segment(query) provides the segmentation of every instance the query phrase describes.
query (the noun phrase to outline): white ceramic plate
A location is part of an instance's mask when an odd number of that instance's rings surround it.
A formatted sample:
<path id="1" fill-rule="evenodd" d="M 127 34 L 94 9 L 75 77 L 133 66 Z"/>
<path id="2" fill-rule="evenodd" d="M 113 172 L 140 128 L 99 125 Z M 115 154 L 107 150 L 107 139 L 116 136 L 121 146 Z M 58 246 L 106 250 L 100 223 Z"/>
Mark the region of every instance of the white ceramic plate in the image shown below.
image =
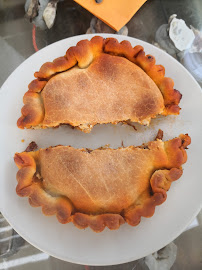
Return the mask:
<path id="1" fill-rule="evenodd" d="M 27 91 L 27 86 L 33 78 L 33 73 L 38 70 L 43 63 L 65 54 L 66 50 L 71 46 L 76 44 L 79 40 L 92 38 L 92 35 L 82 35 L 59 41 L 39 51 L 29 58 L 14 71 L 2 87 L 0 99 L 0 121 L 1 125 L 0 138 L 0 170 L 1 174 L 0 187 L 0 209 L 7 220 L 20 235 L 36 247 L 60 259 L 75 263 L 91 265 L 109 265 L 127 262 L 143 257 L 161 248 L 173 240 L 184 230 L 199 211 L 202 203 L 202 181 L 201 177 L 202 164 L 201 160 L 202 146 L 201 138 L 202 134 L 202 95 L 200 87 L 189 73 L 177 61 L 161 50 L 147 43 L 133 38 L 115 35 L 119 41 L 126 39 L 130 41 L 133 46 L 139 44 L 143 46 L 146 52 L 155 56 L 158 63 L 164 65 L 166 69 L 166 75 L 174 79 L 176 89 L 180 90 L 183 95 L 180 105 L 182 108 L 180 116 L 161 117 L 154 120 L 149 128 L 136 125 L 137 131 L 128 126 L 97 125 L 89 135 L 65 126 L 51 130 L 19 130 L 15 124 L 20 114 L 23 94 Z M 192 139 L 192 143 L 188 151 L 188 162 L 183 166 L 184 173 L 180 180 L 173 183 L 168 195 L 167 201 L 162 205 L 156 208 L 155 215 L 150 219 L 142 218 L 141 224 L 136 227 L 132 227 L 126 224 L 116 231 L 105 230 L 97 234 L 89 229 L 79 230 L 71 224 L 62 225 L 58 223 L 55 216 L 45 217 L 41 212 L 41 208 L 32 208 L 28 203 L 27 198 L 19 198 L 15 192 L 17 169 L 13 161 L 14 152 L 23 151 L 30 141 L 35 140 L 40 147 L 61 144 L 77 147 L 87 147 L 96 148 L 108 144 L 112 147 L 120 147 L 123 140 L 125 146 L 132 144 L 137 145 L 154 139 L 158 128 L 164 129 L 165 139 L 170 139 L 182 133 L 188 133 Z M 106 37 L 113 35 L 102 35 Z M 23 138 L 25 142 L 21 142 Z"/>

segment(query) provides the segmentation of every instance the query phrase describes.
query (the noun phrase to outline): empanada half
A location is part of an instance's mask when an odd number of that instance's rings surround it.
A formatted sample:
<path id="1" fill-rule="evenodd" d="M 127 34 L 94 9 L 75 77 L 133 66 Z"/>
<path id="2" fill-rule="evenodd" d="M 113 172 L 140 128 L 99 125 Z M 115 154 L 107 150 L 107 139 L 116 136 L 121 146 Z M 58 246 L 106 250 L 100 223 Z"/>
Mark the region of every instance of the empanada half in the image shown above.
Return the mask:
<path id="1" fill-rule="evenodd" d="M 25 94 L 23 99 L 24 105 L 21 111 L 22 115 L 17 122 L 18 128 L 41 128 L 56 127 L 63 124 L 67 124 L 80 129 L 85 132 L 89 132 L 95 124 L 126 122 L 126 121 L 137 122 L 141 124 L 148 125 L 151 119 L 159 115 L 179 114 L 180 109 L 178 105 L 181 98 L 180 92 L 174 89 L 174 83 L 172 79 L 165 77 L 165 70 L 163 66 L 159 65 L 155 65 L 155 58 L 150 55 L 145 55 L 143 47 L 138 45 L 133 48 L 128 41 L 119 42 L 113 38 L 102 39 L 104 38 L 97 36 L 89 40 L 81 40 L 76 46 L 68 49 L 65 56 L 56 59 L 52 62 L 45 63 L 35 75 L 36 79 L 29 84 L 29 89 Z"/>
<path id="2" fill-rule="evenodd" d="M 169 189 L 172 182 L 178 179 L 182 174 L 182 164 L 186 162 L 187 156 L 185 150 L 191 141 L 189 135 L 180 135 L 179 137 L 164 142 L 158 139 L 138 147 L 131 146 L 115 149 L 98 149 L 94 150 L 84 149 L 76 149 L 70 146 L 59 146 L 28 152 L 16 153 L 14 158 L 15 162 L 19 169 L 17 173 L 17 178 L 18 184 L 16 190 L 17 194 L 22 197 L 27 196 L 31 205 L 35 207 L 41 206 L 42 210 L 45 215 L 56 215 L 60 223 L 65 223 L 72 222 L 79 228 L 91 227 L 95 232 L 101 232 L 106 226 L 112 230 L 118 229 L 120 225 L 126 221 L 130 225 L 135 226 L 140 222 L 141 216 L 146 217 L 150 217 L 154 214 L 155 206 L 162 204 L 166 199 L 166 193 Z"/>

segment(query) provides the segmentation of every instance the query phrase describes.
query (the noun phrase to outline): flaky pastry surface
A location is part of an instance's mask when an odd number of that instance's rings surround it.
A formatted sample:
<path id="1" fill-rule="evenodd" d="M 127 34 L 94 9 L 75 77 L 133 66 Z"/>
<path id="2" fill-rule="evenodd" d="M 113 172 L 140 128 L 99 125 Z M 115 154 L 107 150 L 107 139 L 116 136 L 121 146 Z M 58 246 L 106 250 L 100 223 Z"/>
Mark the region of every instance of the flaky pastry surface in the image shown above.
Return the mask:
<path id="1" fill-rule="evenodd" d="M 163 66 L 159 65 L 155 65 L 155 58 L 150 55 L 145 55 L 143 47 L 138 45 L 133 48 L 128 41 L 119 42 L 113 38 L 102 39 L 104 38 L 97 36 L 89 40 L 81 40 L 77 45 L 68 49 L 65 56 L 56 59 L 52 62 L 45 63 L 35 75 L 36 79 L 29 84 L 29 89 L 25 94 L 23 99 L 24 105 L 21 111 L 22 115 L 18 120 L 17 124 L 19 128 L 41 128 L 54 127 L 64 124 L 68 124 L 80 129 L 85 132 L 89 132 L 95 124 L 111 123 L 115 124 L 119 122 L 130 121 L 148 125 L 151 119 L 159 115 L 179 114 L 180 109 L 178 105 L 182 96 L 178 91 L 174 89 L 174 83 L 172 79 L 165 77 L 165 70 Z"/>
<path id="2" fill-rule="evenodd" d="M 179 137 L 165 142 L 159 139 L 152 141 L 145 145 L 138 147 L 131 146 L 123 148 L 113 149 L 98 149 L 94 150 L 84 149 L 76 149 L 70 146 L 59 146 L 28 152 L 16 153 L 14 158 L 15 162 L 19 169 L 17 176 L 18 186 L 17 184 L 16 191 L 19 196 L 28 197 L 31 205 L 35 207 L 41 206 L 42 210 L 45 215 L 56 215 L 60 223 L 64 223 L 73 222 L 77 227 L 82 229 L 88 227 L 97 232 L 101 232 L 106 226 L 113 230 L 118 229 L 120 225 L 126 222 L 133 226 L 139 224 L 141 217 L 151 217 L 154 213 L 156 206 L 162 204 L 166 199 L 166 193 L 169 189 L 172 182 L 178 179 L 182 174 L 182 164 L 186 162 L 187 156 L 185 150 L 190 143 L 190 137 L 187 135 L 180 135 Z"/>

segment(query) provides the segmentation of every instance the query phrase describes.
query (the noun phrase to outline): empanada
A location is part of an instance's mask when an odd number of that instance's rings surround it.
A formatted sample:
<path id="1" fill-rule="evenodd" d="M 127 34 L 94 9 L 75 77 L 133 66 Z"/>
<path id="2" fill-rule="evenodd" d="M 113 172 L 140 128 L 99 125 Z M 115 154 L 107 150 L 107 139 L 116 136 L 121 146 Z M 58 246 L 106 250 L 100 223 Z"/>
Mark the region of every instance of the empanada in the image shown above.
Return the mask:
<path id="1" fill-rule="evenodd" d="M 24 105 L 22 109 L 22 115 L 17 122 L 18 128 L 41 128 L 56 127 L 64 124 L 68 124 L 85 132 L 90 132 L 94 125 L 110 123 L 115 124 L 119 122 L 137 122 L 144 125 L 149 125 L 151 119 L 159 115 L 179 114 L 180 109 L 178 105 L 181 98 L 181 93 L 173 88 L 174 84 L 173 80 L 165 77 L 165 70 L 163 66 L 159 65 L 155 65 L 155 58 L 150 55 L 145 55 L 143 47 L 138 45 L 133 48 L 128 41 L 119 42 L 113 38 L 102 39 L 104 38 L 97 36 L 89 40 L 81 40 L 76 46 L 68 49 L 65 56 L 56 59 L 52 62 L 45 63 L 35 75 L 36 79 L 29 84 L 29 90 L 25 94 L 23 99 Z"/>
<path id="2" fill-rule="evenodd" d="M 27 196 L 31 205 L 35 207 L 41 206 L 42 210 L 45 215 L 56 215 L 60 223 L 64 223 L 73 222 L 78 228 L 85 228 L 89 226 L 96 232 L 101 232 L 106 226 L 112 230 L 118 229 L 120 225 L 126 221 L 130 225 L 135 226 L 140 222 L 141 216 L 146 217 L 150 217 L 154 214 L 155 206 L 162 204 L 166 199 L 166 193 L 169 189 L 172 181 L 177 180 L 182 174 L 182 164 L 186 162 L 187 156 L 185 150 L 191 141 L 189 135 L 180 135 L 179 137 L 165 142 L 159 139 L 150 142 L 139 147 L 132 146 L 115 149 L 98 149 L 94 150 L 84 149 L 76 149 L 70 146 L 56 146 L 29 152 L 16 153 L 14 158 L 15 162 L 19 169 L 17 176 L 18 185 L 16 191 L 19 196 Z"/>

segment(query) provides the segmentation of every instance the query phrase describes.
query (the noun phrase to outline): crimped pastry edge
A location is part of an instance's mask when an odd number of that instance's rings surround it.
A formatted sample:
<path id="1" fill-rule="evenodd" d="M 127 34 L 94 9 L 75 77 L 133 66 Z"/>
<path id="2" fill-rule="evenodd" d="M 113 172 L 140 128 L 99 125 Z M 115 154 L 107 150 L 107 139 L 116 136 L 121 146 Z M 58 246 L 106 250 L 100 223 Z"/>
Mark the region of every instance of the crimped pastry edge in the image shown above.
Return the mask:
<path id="1" fill-rule="evenodd" d="M 50 78 L 59 73 L 66 71 L 74 66 L 78 64 L 79 68 L 85 68 L 89 66 L 95 57 L 101 53 L 105 53 L 118 56 L 123 57 L 134 63 L 144 70 L 156 84 L 163 95 L 165 108 L 161 114 L 164 115 L 178 115 L 180 110 L 179 103 L 182 96 L 178 90 L 174 89 L 174 83 L 172 79 L 165 77 L 165 68 L 161 65 L 155 65 L 155 58 L 151 55 L 146 55 L 142 46 L 138 45 L 133 48 L 130 42 L 125 40 L 119 43 L 117 39 L 113 38 L 107 38 L 105 39 L 99 36 L 95 36 L 90 40 L 81 40 L 76 46 L 70 47 L 67 51 L 65 56 L 57 58 L 52 62 L 48 62 L 42 65 L 39 71 L 34 74 L 37 79 L 33 80 L 28 86 L 28 90 L 25 94 L 23 99 L 24 105 L 21 111 L 22 115 L 18 120 L 16 125 L 20 128 L 48 128 L 42 124 L 44 117 L 44 108 L 42 99 L 40 94 L 43 89 Z M 78 128 L 85 132 L 90 132 L 91 128 L 91 122 L 86 127 L 82 125 L 77 127 Z M 149 124 L 149 120 L 145 119 L 145 124 Z"/>
<path id="2" fill-rule="evenodd" d="M 102 232 L 106 226 L 111 230 L 117 230 L 120 226 L 126 222 L 132 226 L 137 226 L 140 222 L 142 217 L 149 217 L 153 216 L 156 206 L 161 204 L 166 200 L 168 191 L 172 182 L 180 178 L 182 174 L 182 170 L 181 166 L 177 168 L 155 170 L 151 176 L 150 181 L 152 194 L 151 197 L 145 200 L 143 204 L 140 203 L 131 205 L 130 207 L 124 210 L 121 214 L 111 213 L 92 215 L 77 212 L 73 205 L 69 199 L 63 196 L 54 197 L 45 191 L 42 184 L 39 180 L 40 176 L 37 175 L 38 157 L 39 150 L 35 152 L 24 152 L 15 154 L 14 160 L 18 168 L 17 177 L 18 183 L 16 189 L 17 194 L 22 197 L 28 197 L 30 205 L 34 207 L 42 206 L 42 211 L 46 216 L 56 215 L 59 222 L 64 224 L 71 222 L 78 228 L 83 229 L 90 227 L 94 232 Z M 181 165 L 186 162 L 187 158 L 186 152 L 185 150 L 191 142 L 190 137 L 186 134 L 182 134 L 177 138 L 170 140 L 169 151 L 176 151 L 176 145 L 180 154 Z M 141 201 L 140 197 L 137 201 Z"/>

